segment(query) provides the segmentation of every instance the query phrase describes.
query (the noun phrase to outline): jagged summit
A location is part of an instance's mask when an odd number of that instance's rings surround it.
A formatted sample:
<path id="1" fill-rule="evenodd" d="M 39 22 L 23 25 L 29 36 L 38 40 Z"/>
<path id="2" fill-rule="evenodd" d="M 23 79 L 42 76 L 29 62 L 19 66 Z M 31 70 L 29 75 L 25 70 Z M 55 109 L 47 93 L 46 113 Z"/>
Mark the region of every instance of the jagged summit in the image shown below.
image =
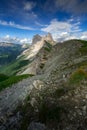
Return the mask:
<path id="1" fill-rule="evenodd" d="M 35 34 L 32 40 L 32 44 L 34 44 L 38 42 L 39 41 L 41 41 L 42 37 L 40 35 L 36 34 L 36 36 Z"/>
<path id="2" fill-rule="evenodd" d="M 25 56 L 27 60 L 28 59 L 29 59 L 35 56 L 44 45 L 46 41 L 47 42 L 52 45 L 55 45 L 55 41 L 53 39 L 51 34 L 49 32 L 47 35 L 42 37 L 39 35 L 38 34 L 34 35 L 31 46 L 22 53 L 19 57 L 21 56 Z"/>
<path id="3" fill-rule="evenodd" d="M 32 40 L 32 44 L 36 44 L 38 42 L 42 42 L 46 41 L 50 42 L 50 44 L 54 45 L 55 43 L 51 34 L 51 33 L 46 34 L 48 35 L 43 36 L 37 35 L 39 34 L 34 35 L 33 39 Z"/>
<path id="4" fill-rule="evenodd" d="M 53 42 L 54 41 L 52 36 L 51 33 L 49 33 L 43 38 L 46 40 L 50 42 Z"/>

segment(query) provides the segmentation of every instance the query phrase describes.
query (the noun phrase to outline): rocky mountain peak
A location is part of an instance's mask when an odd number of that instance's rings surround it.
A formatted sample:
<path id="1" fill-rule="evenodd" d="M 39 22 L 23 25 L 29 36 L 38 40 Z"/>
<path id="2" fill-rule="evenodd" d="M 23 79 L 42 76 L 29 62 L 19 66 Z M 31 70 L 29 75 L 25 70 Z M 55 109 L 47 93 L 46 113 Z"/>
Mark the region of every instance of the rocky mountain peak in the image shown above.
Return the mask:
<path id="1" fill-rule="evenodd" d="M 49 41 L 47 42 L 51 42 L 49 43 L 53 45 L 55 44 L 55 41 L 54 41 L 52 36 L 51 33 L 48 33 L 44 38 L 44 40 Z"/>
<path id="2" fill-rule="evenodd" d="M 53 41 L 53 39 L 51 33 L 49 33 L 44 37 L 48 39 L 46 40 Z"/>
<path id="3" fill-rule="evenodd" d="M 38 34 L 34 35 L 32 42 L 32 44 L 36 44 L 38 42 L 42 42 L 46 41 L 50 42 L 50 44 L 54 45 L 55 43 L 51 34 L 52 33 L 48 33 L 48 34 L 42 37 L 39 35 Z"/>
<path id="4" fill-rule="evenodd" d="M 36 36 L 35 34 L 32 40 L 32 44 L 34 44 L 38 42 L 39 41 L 41 41 L 42 37 L 40 35 L 36 34 Z"/>

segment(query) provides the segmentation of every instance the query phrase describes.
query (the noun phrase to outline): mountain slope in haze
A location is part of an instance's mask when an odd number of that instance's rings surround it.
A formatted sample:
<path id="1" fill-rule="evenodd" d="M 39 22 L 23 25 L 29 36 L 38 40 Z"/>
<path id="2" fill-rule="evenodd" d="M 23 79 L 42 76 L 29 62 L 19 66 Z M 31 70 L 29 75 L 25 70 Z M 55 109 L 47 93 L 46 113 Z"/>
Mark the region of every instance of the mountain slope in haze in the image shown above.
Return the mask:
<path id="1" fill-rule="evenodd" d="M 23 58 L 21 57 L 18 61 L 17 58 L 22 52 L 28 48 L 29 48 L 29 45 L 28 44 L 24 44 L 20 45 L 20 44 L 7 43 L 3 42 L 4 43 L 0 43 L 0 73 L 2 73 L 6 74 L 11 75 L 15 74 L 16 67 L 24 66 L 22 65 L 24 64 L 19 62 L 22 61 Z M 14 67 L 14 71 L 13 69 Z"/>
<path id="2" fill-rule="evenodd" d="M 12 87 L 5 90 L 0 93 L 0 109 L 1 107 L 0 113 L 2 116 L 1 121 L 2 121 L 0 129 L 6 128 L 10 130 L 15 128 L 19 130 L 29 130 L 34 128 L 35 130 L 35 123 L 37 123 L 38 130 L 43 123 L 47 129 L 48 130 L 86 130 L 87 128 L 87 41 L 75 40 L 70 40 L 65 42 L 57 44 L 53 46 L 49 44 L 49 43 L 45 41 L 44 45 L 38 52 L 35 56 L 30 58 L 34 60 L 30 63 L 38 63 L 38 66 L 36 70 L 36 75 L 32 77 L 22 81 L 17 84 L 14 84 Z M 22 53 L 27 57 L 26 53 Z M 15 113 L 12 111 L 16 109 Z M 35 68 L 34 65 L 33 68 Z"/>
<path id="3" fill-rule="evenodd" d="M 2 42 L 4 43 L 0 43 L 0 65 L 4 65 L 9 63 L 15 60 L 17 57 L 23 50 L 21 46 L 22 45 L 17 44 L 9 43 Z"/>

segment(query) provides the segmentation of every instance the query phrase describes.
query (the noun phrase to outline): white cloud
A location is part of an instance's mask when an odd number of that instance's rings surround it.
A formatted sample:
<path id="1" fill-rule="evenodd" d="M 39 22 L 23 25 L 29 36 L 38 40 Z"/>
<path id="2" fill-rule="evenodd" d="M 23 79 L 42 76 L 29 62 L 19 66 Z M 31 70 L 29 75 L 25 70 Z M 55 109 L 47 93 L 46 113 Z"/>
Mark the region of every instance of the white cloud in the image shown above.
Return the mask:
<path id="1" fill-rule="evenodd" d="M 35 3 L 31 1 L 32 2 L 25 2 L 24 5 L 24 10 L 29 11 L 30 11 L 35 7 L 36 3 Z"/>
<path id="2" fill-rule="evenodd" d="M 28 38 L 23 38 L 25 39 L 21 39 L 20 42 L 21 43 L 31 43 L 32 41 L 32 40 Z"/>
<path id="3" fill-rule="evenodd" d="M 5 39 L 9 39 L 10 37 L 11 36 L 7 35 L 6 34 Z"/>
<path id="4" fill-rule="evenodd" d="M 35 21 L 35 24 L 39 26 L 48 26 L 43 24 L 42 24 L 37 21 Z"/>
<path id="5" fill-rule="evenodd" d="M 67 30 L 65 31 L 70 31 L 71 25 L 69 23 L 65 22 L 60 22 L 55 19 L 53 19 L 47 27 L 40 29 L 43 31 L 47 32 L 51 32 L 51 33 L 55 31 L 55 32 L 59 30 L 60 31 Z"/>
<path id="6" fill-rule="evenodd" d="M 32 40 L 28 38 L 24 38 L 12 37 L 9 35 L 7 35 L 5 36 L 1 38 L 0 37 L 0 42 L 15 43 L 21 43 L 19 44 L 27 43 L 31 43 L 32 41 Z"/>
<path id="7" fill-rule="evenodd" d="M 36 14 L 33 12 L 29 13 L 31 14 L 27 14 L 33 18 L 37 18 L 38 17 L 37 14 Z"/>
<path id="8" fill-rule="evenodd" d="M 74 19 L 72 19 L 65 21 L 58 21 L 57 19 L 53 19 L 47 27 L 41 28 L 41 31 L 48 32 L 50 32 L 53 36 L 53 38 L 57 41 L 62 41 L 70 39 L 74 39 L 77 38 L 77 35 L 81 30 L 79 26 L 80 26 L 80 23 L 79 18 L 75 23 Z"/>
<path id="9" fill-rule="evenodd" d="M 18 29 L 27 30 L 34 30 L 34 29 L 30 27 L 17 24 L 16 23 L 11 21 L 9 22 L 0 20 L 0 25 L 13 27 Z"/>
<path id="10" fill-rule="evenodd" d="M 80 38 L 84 40 L 87 40 L 87 30 L 86 32 L 82 32 L 81 37 Z"/>

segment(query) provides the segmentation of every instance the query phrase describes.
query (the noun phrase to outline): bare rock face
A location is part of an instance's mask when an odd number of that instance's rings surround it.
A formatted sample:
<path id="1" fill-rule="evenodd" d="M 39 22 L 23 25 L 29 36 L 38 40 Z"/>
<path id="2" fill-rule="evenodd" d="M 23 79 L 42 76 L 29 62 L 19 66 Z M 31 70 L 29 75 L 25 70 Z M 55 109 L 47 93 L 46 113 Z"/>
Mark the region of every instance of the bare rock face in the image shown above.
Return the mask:
<path id="1" fill-rule="evenodd" d="M 49 41 L 53 41 L 53 39 L 51 33 L 48 33 L 45 37 L 46 40 Z"/>
<path id="2" fill-rule="evenodd" d="M 43 40 L 48 42 L 52 45 L 55 45 L 56 43 L 53 39 L 52 35 L 50 34 L 52 33 L 48 33 L 44 38 L 43 36 Z"/>
<path id="3" fill-rule="evenodd" d="M 27 65 L 25 70 L 25 68 L 21 69 L 24 71 L 19 71 L 18 74 L 31 74 L 36 75 L 37 71 L 38 68 L 41 62 L 42 57 L 40 60 L 40 58 L 36 58 L 36 56 L 39 52 L 40 50 L 46 46 L 46 42 L 47 42 L 53 46 L 54 44 L 55 46 L 55 41 L 53 39 L 51 34 L 49 32 L 47 35 L 42 37 L 39 35 L 38 34 L 33 37 L 32 43 L 29 48 L 28 48 L 22 52 L 22 54 L 18 57 L 24 56 L 25 58 L 25 60 L 30 60 L 30 62 L 32 58 L 32 62 Z"/>
<path id="4" fill-rule="evenodd" d="M 40 35 L 37 34 L 33 37 L 32 44 L 38 43 L 36 42 L 41 41 L 42 37 Z"/>
<path id="5" fill-rule="evenodd" d="M 28 130 L 46 130 L 46 129 L 45 125 L 40 123 L 36 123 L 32 122 L 29 127 Z"/>
<path id="6" fill-rule="evenodd" d="M 48 34 L 43 37 L 42 37 L 39 35 L 38 34 L 33 37 L 32 44 L 37 44 L 35 43 L 42 41 L 40 42 L 44 41 L 42 42 L 46 41 L 50 42 L 50 44 L 54 45 L 55 43 L 55 41 L 54 41 L 52 36 L 51 33 L 48 33 Z"/>

